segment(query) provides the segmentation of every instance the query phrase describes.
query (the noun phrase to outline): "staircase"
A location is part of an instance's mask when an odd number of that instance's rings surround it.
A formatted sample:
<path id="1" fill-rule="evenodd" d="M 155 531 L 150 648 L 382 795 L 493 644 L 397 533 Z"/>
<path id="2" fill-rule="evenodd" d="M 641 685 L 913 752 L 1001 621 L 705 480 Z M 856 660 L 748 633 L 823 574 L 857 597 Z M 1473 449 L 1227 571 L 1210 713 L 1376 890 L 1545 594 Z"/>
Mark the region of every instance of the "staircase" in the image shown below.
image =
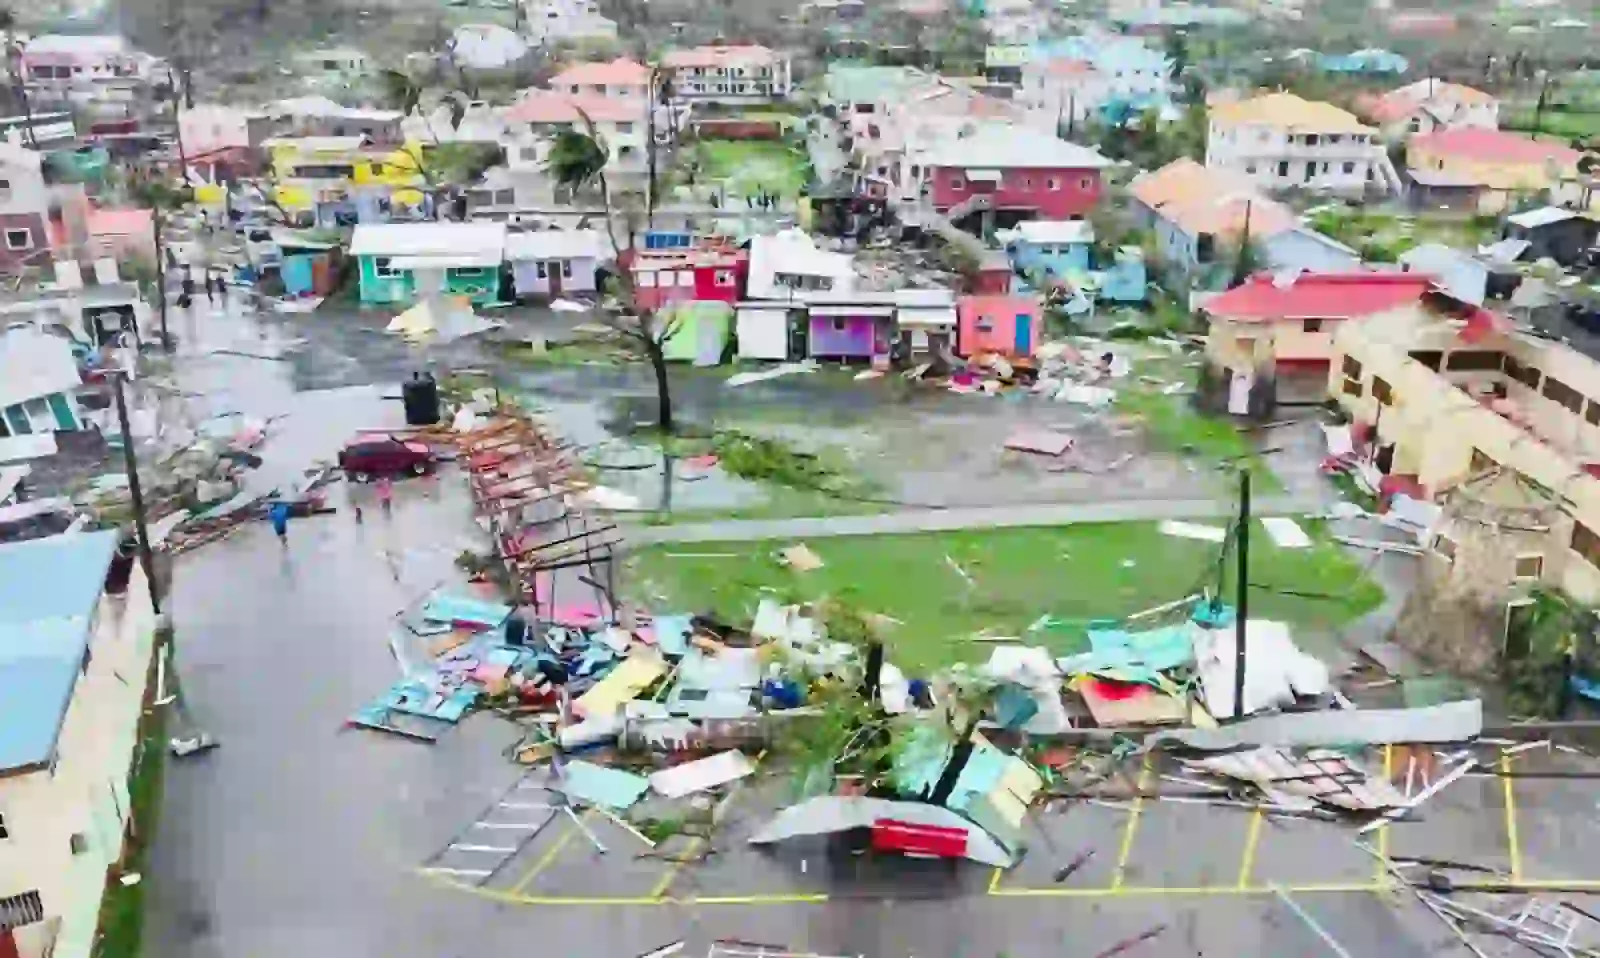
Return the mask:
<path id="1" fill-rule="evenodd" d="M 972 195 L 965 200 L 953 206 L 943 214 L 950 222 L 957 222 L 974 212 L 988 211 L 993 209 L 993 195 L 986 193 Z"/>

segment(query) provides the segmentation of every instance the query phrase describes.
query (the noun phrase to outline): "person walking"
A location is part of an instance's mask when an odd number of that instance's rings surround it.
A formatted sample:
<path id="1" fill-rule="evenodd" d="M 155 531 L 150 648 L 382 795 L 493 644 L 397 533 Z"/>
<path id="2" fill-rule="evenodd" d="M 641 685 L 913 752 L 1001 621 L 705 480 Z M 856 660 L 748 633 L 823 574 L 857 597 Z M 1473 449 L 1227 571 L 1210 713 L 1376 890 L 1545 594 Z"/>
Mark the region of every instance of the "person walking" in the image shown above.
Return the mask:
<path id="1" fill-rule="evenodd" d="M 215 304 L 213 280 L 211 270 L 207 270 L 203 273 L 202 280 L 209 304 L 213 305 Z"/>
<path id="2" fill-rule="evenodd" d="M 195 285 L 191 267 L 186 266 L 181 283 L 181 294 L 179 302 L 180 307 L 184 308 L 188 308 L 192 302 Z"/>
<path id="3" fill-rule="evenodd" d="M 375 487 L 378 500 L 382 509 L 386 516 L 392 515 L 393 480 L 386 475 L 378 479 Z"/>
<path id="4" fill-rule="evenodd" d="M 287 528 L 290 511 L 289 504 L 278 500 L 270 506 L 268 512 L 268 517 L 273 529 L 279 540 L 281 545 L 287 546 Z"/>

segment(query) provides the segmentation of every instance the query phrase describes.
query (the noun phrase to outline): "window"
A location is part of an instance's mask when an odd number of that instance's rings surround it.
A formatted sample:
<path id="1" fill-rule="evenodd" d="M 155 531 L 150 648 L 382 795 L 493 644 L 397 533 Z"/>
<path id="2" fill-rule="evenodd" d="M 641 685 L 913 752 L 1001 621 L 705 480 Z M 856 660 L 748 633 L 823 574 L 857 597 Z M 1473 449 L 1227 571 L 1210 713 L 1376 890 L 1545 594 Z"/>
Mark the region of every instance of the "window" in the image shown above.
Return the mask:
<path id="1" fill-rule="evenodd" d="M 633 129 L 633 122 L 617 122 L 615 125 L 616 131 L 620 133 L 631 133 Z"/>
<path id="2" fill-rule="evenodd" d="M 1364 394 L 1362 383 L 1360 379 L 1346 377 L 1344 380 L 1342 390 L 1345 395 L 1359 397 Z"/>
<path id="3" fill-rule="evenodd" d="M 392 257 L 374 257 L 373 262 L 373 270 L 375 278 L 386 279 L 396 279 L 402 276 L 402 271 L 391 266 Z"/>
<path id="4" fill-rule="evenodd" d="M 1022 178 L 1021 188 L 1025 191 L 1032 191 L 1033 187 L 1033 182 L 1032 177 L 1026 176 Z"/>
<path id="5" fill-rule="evenodd" d="M 1592 425 L 1600 425 L 1600 403 L 1593 400 L 1589 400 L 1586 405 L 1584 415 L 1587 422 Z"/>
<path id="6" fill-rule="evenodd" d="M 964 190 L 966 187 L 965 179 L 961 176 L 957 175 L 952 177 L 950 180 L 950 187 L 954 190 Z"/>
<path id="7" fill-rule="evenodd" d="M 980 317 L 975 324 L 975 329 L 980 332 L 992 332 L 994 327 L 992 321 L 987 317 Z"/>
<path id="8" fill-rule="evenodd" d="M 1530 388 L 1537 390 L 1540 386 L 1542 379 L 1542 372 L 1537 367 L 1517 363 L 1513 372 L 1511 366 L 1506 367 L 1507 374 L 1513 379 Z"/>
<path id="9" fill-rule="evenodd" d="M 9 832 L 3 815 L 0 815 L 0 840 L 4 840 L 9 838 Z"/>
<path id="10" fill-rule="evenodd" d="M 1575 523 L 1570 542 L 1572 550 L 1576 552 L 1590 564 L 1600 568 L 1600 536 L 1581 523 Z"/>
<path id="11" fill-rule="evenodd" d="M 1390 385 L 1384 379 L 1375 376 L 1372 383 L 1372 395 L 1380 404 L 1388 406 L 1393 404 L 1393 399 Z"/>
<path id="12" fill-rule="evenodd" d="M 695 273 L 691 270 L 678 271 L 678 287 L 691 288 L 695 286 Z"/>
<path id="13" fill-rule="evenodd" d="M 571 260 L 563 260 L 561 263 L 561 274 L 563 278 L 571 279 L 572 275 L 572 264 Z"/>
<path id="14" fill-rule="evenodd" d="M 1046 189 L 1049 191 L 1060 191 L 1061 187 L 1061 180 L 1057 177 L 1046 177 Z"/>
<path id="15" fill-rule="evenodd" d="M 657 285 L 657 277 L 655 272 L 651 271 L 642 271 L 636 274 L 637 281 L 640 288 L 655 288 Z"/>
<path id="16" fill-rule="evenodd" d="M 1515 557 L 1514 572 L 1515 578 L 1519 580 L 1530 579 L 1537 579 L 1542 576 L 1543 556 L 1539 554 L 1522 554 Z"/>
<path id="17" fill-rule="evenodd" d="M 453 268 L 449 271 L 455 278 L 462 279 L 480 279 L 485 277 L 490 274 L 490 269 L 482 267 L 473 267 L 469 268 Z"/>
<path id="18" fill-rule="evenodd" d="M 1442 351 L 1415 351 L 1410 354 L 1410 358 L 1435 371 L 1439 371 L 1442 367 L 1443 355 Z"/>
<path id="19" fill-rule="evenodd" d="M 1449 562 L 1454 562 L 1457 554 L 1456 543 L 1446 535 L 1440 534 L 1435 537 L 1433 544 L 1433 550 Z"/>
<path id="20" fill-rule="evenodd" d="M 1544 381 L 1543 396 L 1575 413 L 1582 412 L 1584 397 L 1574 389 L 1552 378 Z"/>
<path id="21" fill-rule="evenodd" d="M 1093 179 L 1089 177 L 1084 177 L 1080 179 L 1080 189 L 1086 191 L 1093 189 Z"/>
<path id="22" fill-rule="evenodd" d="M 717 287 L 732 287 L 734 284 L 734 274 L 732 270 L 717 270 L 715 274 L 714 282 Z"/>
<path id="23" fill-rule="evenodd" d="M 1257 164 L 1253 162 L 1246 164 L 1246 174 L 1255 175 L 1258 169 Z"/>
<path id="24" fill-rule="evenodd" d="M 1343 163 L 1342 168 L 1343 173 L 1347 174 L 1353 174 L 1355 171 L 1355 163 L 1347 161 Z"/>
<path id="25" fill-rule="evenodd" d="M 29 249 L 32 245 L 32 235 L 29 229 L 7 229 L 5 233 L 6 248 L 14 250 Z"/>
<path id="26" fill-rule="evenodd" d="M 1347 355 L 1342 359 L 1342 372 L 1346 378 L 1358 380 L 1362 378 L 1364 370 L 1360 362 Z"/>
<path id="27" fill-rule="evenodd" d="M 1303 322 L 1303 331 L 1307 333 L 1316 333 L 1322 331 L 1324 323 L 1323 319 L 1305 319 Z"/>
<path id="28" fill-rule="evenodd" d="M 1277 174 L 1280 178 L 1289 176 L 1289 163 L 1286 161 L 1282 161 L 1278 163 L 1277 170 Z"/>
<path id="29" fill-rule="evenodd" d="M 1489 371 L 1498 372 L 1503 368 L 1504 356 L 1500 352 L 1482 351 L 1452 351 L 1446 358 L 1446 369 L 1452 371 Z"/>
<path id="30" fill-rule="evenodd" d="M 842 332 L 846 330 L 847 323 L 845 317 L 835 317 L 832 322 L 833 331 Z"/>
<path id="31" fill-rule="evenodd" d="M 0 179 L 0 199 L 9 199 L 11 192 L 11 184 L 9 179 Z"/>
<path id="32" fill-rule="evenodd" d="M 536 277 L 539 279 L 548 279 L 548 267 L 546 261 L 536 261 Z"/>

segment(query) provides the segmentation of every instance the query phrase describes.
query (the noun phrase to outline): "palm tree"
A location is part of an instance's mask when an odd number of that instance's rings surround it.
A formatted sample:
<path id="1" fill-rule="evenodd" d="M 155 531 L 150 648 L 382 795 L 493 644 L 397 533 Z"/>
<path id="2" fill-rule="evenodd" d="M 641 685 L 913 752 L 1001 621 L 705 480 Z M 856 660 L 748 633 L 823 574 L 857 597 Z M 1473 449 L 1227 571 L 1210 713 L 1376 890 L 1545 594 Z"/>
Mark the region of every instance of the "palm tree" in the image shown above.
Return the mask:
<path id="1" fill-rule="evenodd" d="M 22 51 L 13 34 L 16 24 L 14 12 L 10 8 L 0 7 L 0 42 L 3 42 L 3 50 L 7 69 L 11 76 L 14 90 L 24 114 L 26 143 L 31 147 L 37 150 L 37 144 L 32 116 L 31 107 L 23 74 Z"/>
<path id="2" fill-rule="evenodd" d="M 546 169 L 555 183 L 575 193 L 591 186 L 597 188 L 601 198 L 607 232 L 617 265 L 617 280 L 625 311 L 612 324 L 619 332 L 637 342 L 645 352 L 656 380 L 657 396 L 657 427 L 663 434 L 670 434 L 674 428 L 669 376 L 663 346 L 677 330 L 677 321 L 660 317 L 654 310 L 640 308 L 631 270 L 635 254 L 634 229 L 628 228 L 626 249 L 619 243 L 614 212 L 605 171 L 610 152 L 587 113 L 579 110 L 584 130 L 568 129 L 557 136 L 546 159 Z M 652 183 L 647 200 L 646 226 L 653 227 L 654 191 Z M 653 158 L 656 146 L 652 135 L 646 146 Z"/>

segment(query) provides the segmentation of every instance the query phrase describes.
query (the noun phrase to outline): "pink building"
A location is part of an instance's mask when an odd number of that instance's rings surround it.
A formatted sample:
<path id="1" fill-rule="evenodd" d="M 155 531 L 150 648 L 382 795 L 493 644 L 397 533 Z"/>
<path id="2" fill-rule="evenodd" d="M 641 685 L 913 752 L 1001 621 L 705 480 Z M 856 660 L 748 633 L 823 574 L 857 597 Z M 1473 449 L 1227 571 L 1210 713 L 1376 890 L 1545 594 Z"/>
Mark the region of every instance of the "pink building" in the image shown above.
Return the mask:
<path id="1" fill-rule="evenodd" d="M 22 61 L 29 82 L 73 81 L 80 82 L 118 78 L 137 79 L 148 66 L 150 58 L 130 49 L 121 36 L 87 36 L 47 34 L 30 39 L 23 48 Z"/>
<path id="2" fill-rule="evenodd" d="M 1111 162 L 1096 151 L 1036 132 L 1007 127 L 983 131 L 976 136 L 944 142 L 925 159 L 932 204 L 936 210 L 958 220 L 973 213 L 994 211 L 1006 225 L 1028 219 L 1071 220 L 1084 219 L 1100 200 L 1103 189 L 1101 173 Z"/>
<path id="3" fill-rule="evenodd" d="M 979 353 L 996 353 L 1015 357 L 1032 356 L 1042 334 L 1042 308 L 1039 298 L 1031 296 L 990 295 L 961 297 L 958 302 L 957 355 L 970 356 Z"/>

